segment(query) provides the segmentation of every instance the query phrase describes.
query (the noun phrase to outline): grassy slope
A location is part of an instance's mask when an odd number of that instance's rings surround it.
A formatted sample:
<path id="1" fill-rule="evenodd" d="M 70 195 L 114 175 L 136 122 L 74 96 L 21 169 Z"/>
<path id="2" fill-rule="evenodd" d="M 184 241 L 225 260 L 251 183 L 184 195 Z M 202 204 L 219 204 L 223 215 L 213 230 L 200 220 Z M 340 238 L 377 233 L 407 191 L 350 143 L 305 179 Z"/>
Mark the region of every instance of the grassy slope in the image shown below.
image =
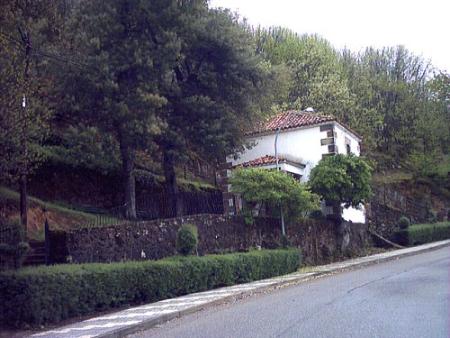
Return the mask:
<path id="1" fill-rule="evenodd" d="M 43 228 L 45 217 L 42 209 L 47 209 L 47 217 L 51 229 L 60 230 L 66 230 L 75 228 L 87 224 L 98 224 L 98 215 L 75 210 L 65 206 L 52 202 L 44 201 L 34 197 L 29 197 L 28 228 L 28 234 L 29 238 L 38 240 L 43 238 Z M 19 193 L 5 187 L 0 187 L 0 214 L 4 217 L 15 219 L 19 218 Z M 114 218 L 109 217 L 109 220 L 114 221 Z"/>

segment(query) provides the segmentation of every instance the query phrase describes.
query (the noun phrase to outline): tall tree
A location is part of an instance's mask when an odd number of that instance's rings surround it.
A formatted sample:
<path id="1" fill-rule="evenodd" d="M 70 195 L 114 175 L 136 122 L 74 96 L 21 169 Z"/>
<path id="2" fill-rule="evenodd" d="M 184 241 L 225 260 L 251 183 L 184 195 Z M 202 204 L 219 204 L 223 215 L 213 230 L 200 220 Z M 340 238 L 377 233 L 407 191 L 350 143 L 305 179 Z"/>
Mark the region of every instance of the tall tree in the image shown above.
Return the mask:
<path id="1" fill-rule="evenodd" d="M 328 41 L 316 35 L 300 35 L 287 29 L 279 27 L 273 27 L 268 29 L 258 28 L 254 30 L 257 47 L 257 52 L 263 55 L 265 59 L 275 65 L 283 64 L 287 66 L 291 76 L 289 95 L 285 106 L 303 109 L 310 106 L 317 110 L 338 116 L 343 122 L 348 122 L 347 111 L 351 101 L 345 77 L 340 65 L 338 52 L 332 47 Z"/>
<path id="2" fill-rule="evenodd" d="M 27 177 L 42 157 L 40 146 L 46 133 L 51 109 L 47 94 L 51 85 L 51 77 L 49 73 L 48 61 L 43 50 L 53 47 L 57 43 L 63 15 L 62 7 L 63 1 L 40 0 L 40 1 L 19 0 L 15 1 L 1 1 L 0 24 L 0 74 L 1 91 L 0 96 L 1 103 L 0 108 L 0 152 L 2 159 L 0 164 L 3 178 L 19 182 L 20 190 L 20 212 L 22 225 L 27 226 Z"/>
<path id="3" fill-rule="evenodd" d="M 206 1 L 195 7 L 191 6 L 181 5 L 182 10 L 181 23 L 176 29 L 181 43 L 180 55 L 173 69 L 173 80 L 165 89 L 165 97 L 169 100 L 164 110 L 162 119 L 166 124 L 157 140 L 163 155 L 163 165 L 167 187 L 171 197 L 172 208 L 179 215 L 181 207 L 176 198 L 178 190 L 175 170 L 176 164 L 182 162 L 188 149 L 209 160 L 222 160 L 226 155 L 242 148 L 244 132 L 272 103 L 264 97 L 270 97 L 268 81 L 281 79 L 277 72 L 255 55 L 252 37 L 245 26 L 239 23 L 236 17 L 226 11 L 208 9 Z"/>
<path id="4" fill-rule="evenodd" d="M 118 141 L 121 154 L 125 216 L 129 218 L 136 218 L 134 164 L 136 149 L 145 148 L 154 136 L 160 134 L 163 123 L 158 113 L 167 103 L 167 99 L 160 93 L 162 84 L 171 82 L 173 65 L 179 56 L 180 42 L 172 28 L 180 18 L 176 1 L 115 0 L 109 1 L 94 0 L 82 3 L 76 8 L 71 27 L 73 34 L 73 43 L 70 47 L 72 52 L 76 54 L 77 65 L 70 67 L 61 80 L 63 84 L 61 91 L 64 95 L 65 113 L 114 136 Z"/>

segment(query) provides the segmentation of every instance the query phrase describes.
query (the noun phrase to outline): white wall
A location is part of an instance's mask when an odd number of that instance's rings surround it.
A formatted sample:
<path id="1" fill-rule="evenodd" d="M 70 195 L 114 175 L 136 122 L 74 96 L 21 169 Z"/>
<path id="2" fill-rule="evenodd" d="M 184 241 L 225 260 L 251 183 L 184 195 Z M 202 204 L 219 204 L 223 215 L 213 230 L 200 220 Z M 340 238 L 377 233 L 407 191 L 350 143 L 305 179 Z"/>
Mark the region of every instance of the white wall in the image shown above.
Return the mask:
<path id="1" fill-rule="evenodd" d="M 351 152 L 359 157 L 360 153 L 359 144 L 360 140 L 346 130 L 340 125 L 339 124 L 335 124 L 334 128 L 335 136 L 335 144 L 337 145 L 338 149 L 338 153 L 342 154 L 346 154 L 346 147 L 345 138 L 349 139 L 350 143 Z"/>
<path id="2" fill-rule="evenodd" d="M 292 130 L 280 131 L 277 142 L 278 146 L 278 154 L 281 156 L 288 156 L 292 158 L 298 159 L 301 163 L 306 165 L 304 172 L 304 177 L 302 177 L 302 182 L 308 179 L 311 168 L 319 162 L 323 155 L 327 150 L 326 146 L 321 146 L 320 139 L 326 137 L 326 132 L 320 132 L 320 126 Z M 247 140 L 255 144 L 252 148 L 248 149 L 236 159 L 229 157 L 233 165 L 239 164 L 268 155 L 275 155 L 274 145 L 275 137 L 275 131 L 273 134 L 251 137 Z"/>
<path id="3" fill-rule="evenodd" d="M 361 206 L 357 209 L 352 207 L 346 208 L 343 209 L 343 213 L 342 216 L 345 220 L 354 222 L 355 223 L 365 223 L 366 219 L 365 214 L 365 210 L 364 206 Z"/>
<path id="4" fill-rule="evenodd" d="M 321 139 L 327 138 L 327 131 L 320 132 L 320 126 L 312 126 L 303 128 L 280 131 L 278 138 L 278 153 L 280 157 L 287 156 L 291 159 L 295 158 L 301 163 L 306 165 L 301 181 L 304 182 L 308 180 L 311 169 L 322 159 L 322 155 L 328 153 L 328 145 L 321 145 Z M 272 134 L 249 137 L 248 141 L 255 144 L 252 148 L 247 149 L 236 158 L 229 156 L 226 161 L 231 161 L 233 165 L 237 165 L 246 162 L 268 155 L 275 155 L 274 145 L 275 137 L 275 131 Z M 338 123 L 333 123 L 334 126 L 335 142 L 338 148 L 338 153 L 346 154 L 346 147 L 345 138 L 347 137 L 350 141 L 351 152 L 358 156 L 360 155 L 359 140 L 356 136 L 349 132 Z M 360 210 L 353 208 L 344 209 L 342 218 L 355 222 L 365 223 L 365 212 L 363 206 Z"/>

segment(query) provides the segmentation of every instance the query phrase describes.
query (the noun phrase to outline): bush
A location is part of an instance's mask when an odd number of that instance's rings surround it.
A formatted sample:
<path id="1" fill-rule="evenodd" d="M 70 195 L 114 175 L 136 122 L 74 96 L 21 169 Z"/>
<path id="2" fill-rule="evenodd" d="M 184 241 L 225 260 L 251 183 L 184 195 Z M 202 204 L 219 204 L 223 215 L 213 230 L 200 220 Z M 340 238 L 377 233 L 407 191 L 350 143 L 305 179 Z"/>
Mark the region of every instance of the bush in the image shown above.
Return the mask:
<path id="1" fill-rule="evenodd" d="M 322 211 L 320 210 L 315 210 L 311 212 L 310 211 L 309 217 L 312 219 L 319 220 L 323 220 L 325 217 Z"/>
<path id="2" fill-rule="evenodd" d="M 198 239 L 198 232 L 196 226 L 188 224 L 181 226 L 177 233 L 176 246 L 177 252 L 184 256 L 189 255 L 195 253 L 197 249 Z"/>
<path id="3" fill-rule="evenodd" d="M 399 228 L 403 230 L 403 229 L 407 229 L 410 225 L 410 221 L 407 217 L 403 216 L 399 218 L 398 222 Z"/>
<path id="4" fill-rule="evenodd" d="M 20 242 L 16 245 L 8 244 L 4 243 L 0 243 L 0 269 L 16 268 L 20 268 L 22 265 L 30 248 L 29 244 L 25 242 Z"/>
<path id="5" fill-rule="evenodd" d="M 398 244 L 410 246 L 423 244 L 431 242 L 443 240 L 450 239 L 450 222 L 441 222 L 443 223 L 425 224 L 421 224 L 413 225 L 406 229 L 401 230 L 395 233 L 394 237 L 394 241 L 398 243 Z"/>
<path id="6" fill-rule="evenodd" d="M 19 327 L 25 325 L 37 326 L 61 321 L 68 318 L 94 313 L 125 305 L 153 302 L 163 299 L 239 283 L 243 283 L 284 274 L 296 271 L 300 264 L 301 257 L 298 249 L 288 249 L 286 250 L 265 250 L 223 255 L 194 256 L 184 257 L 179 256 L 157 261 L 138 261 L 121 263 L 101 264 L 59 265 L 28 268 L 0 273 L 0 325 L 4 325 Z"/>
<path id="7" fill-rule="evenodd" d="M 3 244 L 4 243 L 11 245 L 16 245 L 24 239 L 24 228 L 20 224 L 19 220 L 15 219 L 8 219 L 0 218 L 0 231 L 2 236 L 1 240 Z"/>

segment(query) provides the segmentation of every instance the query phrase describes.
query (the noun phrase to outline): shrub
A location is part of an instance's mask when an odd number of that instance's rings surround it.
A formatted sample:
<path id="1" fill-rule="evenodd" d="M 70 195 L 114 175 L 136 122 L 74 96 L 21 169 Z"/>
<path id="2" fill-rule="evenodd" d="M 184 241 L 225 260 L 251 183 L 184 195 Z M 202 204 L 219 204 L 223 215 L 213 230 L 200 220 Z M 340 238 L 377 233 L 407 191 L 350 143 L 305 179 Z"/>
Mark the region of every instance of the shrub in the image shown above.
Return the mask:
<path id="1" fill-rule="evenodd" d="M 406 229 L 401 230 L 395 233 L 394 237 L 394 241 L 402 245 L 418 245 L 441 240 L 450 239 L 450 222 L 441 222 L 443 223 L 425 224 L 421 224 L 413 225 Z"/>
<path id="2" fill-rule="evenodd" d="M 4 243 L 0 243 L 0 269 L 16 268 L 20 268 L 22 265 L 30 248 L 29 244 L 25 242 L 20 242 L 16 245 L 8 244 Z"/>
<path id="3" fill-rule="evenodd" d="M 399 218 L 398 223 L 400 229 L 406 229 L 410 226 L 410 222 L 409 218 L 408 218 L 404 216 L 403 216 Z"/>
<path id="4" fill-rule="evenodd" d="M 174 257 L 158 261 L 140 261 L 105 264 L 56 265 L 48 267 L 43 266 L 0 273 L 0 325 L 5 325 L 19 327 L 25 324 L 35 326 L 58 322 L 68 318 L 89 314 L 125 305 L 156 301 L 194 292 L 286 274 L 298 270 L 301 258 L 298 249 L 289 249 L 285 250 L 265 250 L 221 255 Z"/>
<path id="5" fill-rule="evenodd" d="M 24 239 L 24 228 L 20 224 L 19 220 L 15 219 L 8 219 L 0 218 L 0 229 L 2 236 L 1 240 L 3 244 L 4 243 L 12 245 L 17 245 L 20 241 Z"/>
<path id="6" fill-rule="evenodd" d="M 188 224 L 181 226 L 177 233 L 176 246 L 177 252 L 184 256 L 189 255 L 195 253 L 197 248 L 198 240 L 198 232 L 196 226 Z"/>
<path id="7" fill-rule="evenodd" d="M 310 211 L 309 217 L 312 219 L 319 220 L 323 220 L 325 217 L 322 211 L 320 210 L 315 210 L 311 212 Z"/>

